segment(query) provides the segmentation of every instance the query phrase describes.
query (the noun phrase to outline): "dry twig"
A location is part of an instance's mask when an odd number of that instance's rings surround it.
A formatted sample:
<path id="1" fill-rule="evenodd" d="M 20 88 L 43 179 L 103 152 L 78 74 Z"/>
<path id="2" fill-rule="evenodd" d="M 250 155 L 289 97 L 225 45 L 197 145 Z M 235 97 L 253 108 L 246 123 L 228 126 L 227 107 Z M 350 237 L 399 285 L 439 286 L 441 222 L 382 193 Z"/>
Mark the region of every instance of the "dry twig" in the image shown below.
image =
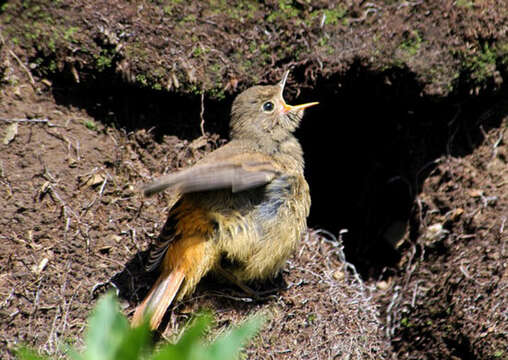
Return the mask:
<path id="1" fill-rule="evenodd" d="M 29 78 L 30 81 L 32 85 L 35 85 L 35 82 L 29 69 L 23 63 L 19 58 L 13 51 L 9 49 L 9 52 L 11 56 L 15 59 L 25 72 Z"/>
<path id="2" fill-rule="evenodd" d="M 29 123 L 43 123 L 49 126 L 50 127 L 58 127 L 58 125 L 53 124 L 46 118 L 41 119 L 39 118 L 32 119 L 24 118 L 15 118 L 11 119 L 5 118 L 0 118 L 0 121 L 8 122 Z"/>
<path id="3" fill-rule="evenodd" d="M 200 119 L 201 119 L 200 126 L 202 136 L 205 136 L 204 123 L 205 123 L 204 114 L 205 109 L 204 104 L 204 90 L 201 94 L 201 102 Z"/>

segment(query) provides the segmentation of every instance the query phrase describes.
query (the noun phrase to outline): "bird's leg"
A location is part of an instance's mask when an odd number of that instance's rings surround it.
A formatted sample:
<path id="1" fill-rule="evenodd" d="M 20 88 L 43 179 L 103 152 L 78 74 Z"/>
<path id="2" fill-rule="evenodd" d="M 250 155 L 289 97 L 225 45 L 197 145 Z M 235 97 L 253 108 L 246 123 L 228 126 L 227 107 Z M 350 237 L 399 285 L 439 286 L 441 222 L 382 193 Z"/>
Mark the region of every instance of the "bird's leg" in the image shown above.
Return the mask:
<path id="1" fill-rule="evenodd" d="M 250 297 L 258 301 L 266 300 L 274 296 L 274 293 L 279 289 L 272 289 L 265 291 L 257 291 L 253 289 L 240 280 L 233 274 L 219 265 L 216 268 L 217 273 L 221 276 L 237 286 L 243 291 Z"/>

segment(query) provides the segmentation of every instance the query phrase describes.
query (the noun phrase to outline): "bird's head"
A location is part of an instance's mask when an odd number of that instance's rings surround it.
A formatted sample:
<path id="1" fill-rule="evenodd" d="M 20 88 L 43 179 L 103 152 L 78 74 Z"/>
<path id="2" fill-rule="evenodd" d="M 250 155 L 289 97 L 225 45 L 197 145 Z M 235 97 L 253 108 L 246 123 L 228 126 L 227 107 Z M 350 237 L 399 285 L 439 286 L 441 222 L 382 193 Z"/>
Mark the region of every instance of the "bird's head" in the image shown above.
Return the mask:
<path id="1" fill-rule="evenodd" d="M 275 135 L 279 134 L 290 133 L 297 129 L 303 116 L 303 110 L 319 103 L 313 102 L 294 106 L 286 104 L 283 98 L 283 92 L 289 71 L 286 71 L 281 81 L 275 85 L 257 86 L 252 87 L 239 94 L 234 101 L 232 106 L 230 128 L 231 137 L 236 138 L 262 136 L 265 134 Z"/>

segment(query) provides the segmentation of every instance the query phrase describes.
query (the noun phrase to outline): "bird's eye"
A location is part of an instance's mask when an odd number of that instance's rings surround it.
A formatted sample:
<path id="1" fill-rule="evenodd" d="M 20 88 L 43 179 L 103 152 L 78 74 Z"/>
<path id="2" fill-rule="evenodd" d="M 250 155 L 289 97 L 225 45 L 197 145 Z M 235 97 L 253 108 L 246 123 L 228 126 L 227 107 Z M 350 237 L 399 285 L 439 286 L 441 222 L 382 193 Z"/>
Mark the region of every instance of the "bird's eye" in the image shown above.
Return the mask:
<path id="1" fill-rule="evenodd" d="M 272 112 L 274 109 L 274 103 L 270 101 L 268 101 L 263 104 L 263 111 L 268 112 Z"/>

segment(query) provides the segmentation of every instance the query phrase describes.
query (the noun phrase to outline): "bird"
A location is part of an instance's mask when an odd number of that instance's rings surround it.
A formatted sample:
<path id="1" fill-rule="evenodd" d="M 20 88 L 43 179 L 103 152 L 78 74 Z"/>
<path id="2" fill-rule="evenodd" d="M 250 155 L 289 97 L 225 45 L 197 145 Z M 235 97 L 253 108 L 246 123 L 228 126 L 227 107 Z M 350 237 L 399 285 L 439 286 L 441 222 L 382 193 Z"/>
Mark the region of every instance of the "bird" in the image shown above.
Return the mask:
<path id="1" fill-rule="evenodd" d="M 230 141 L 207 155 L 191 167 L 163 176 L 142 188 L 144 195 L 149 196 L 165 190 L 171 191 L 177 198 L 158 237 L 151 245 L 145 267 L 147 271 L 160 270 L 160 274 L 146 297 L 137 307 L 131 321 L 132 326 L 137 326 L 147 320 L 152 330 L 157 330 L 171 303 L 192 294 L 200 280 L 210 272 L 232 281 L 245 290 L 251 289 L 245 284 L 253 281 L 270 279 L 276 276 L 298 245 L 306 230 L 311 201 L 309 187 L 304 175 L 303 149 L 293 132 L 299 127 L 305 109 L 319 103 L 315 101 L 294 106 L 286 104 L 282 94 L 290 71 L 286 71 L 280 81 L 274 85 L 259 85 L 248 88 L 237 96 L 232 104 L 230 122 Z"/>

